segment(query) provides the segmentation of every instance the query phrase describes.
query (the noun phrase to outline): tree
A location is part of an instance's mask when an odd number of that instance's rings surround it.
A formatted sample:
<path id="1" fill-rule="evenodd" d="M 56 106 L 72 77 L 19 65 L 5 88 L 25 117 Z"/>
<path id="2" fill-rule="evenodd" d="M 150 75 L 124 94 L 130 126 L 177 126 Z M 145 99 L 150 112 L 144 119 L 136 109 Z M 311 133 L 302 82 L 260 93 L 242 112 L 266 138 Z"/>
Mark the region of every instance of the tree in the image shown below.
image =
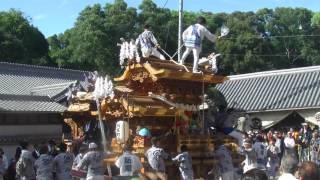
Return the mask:
<path id="1" fill-rule="evenodd" d="M 311 20 L 312 24 L 312 25 L 316 26 L 320 26 L 320 12 L 318 12 L 314 14 Z"/>
<path id="2" fill-rule="evenodd" d="M 54 65 L 49 61 L 48 54 L 48 44 L 43 34 L 36 28 L 31 25 L 27 18 L 24 17 L 22 12 L 12 9 L 6 12 L 0 12 L 0 58 L 5 61 L 21 63 L 29 64 L 46 65 Z"/>

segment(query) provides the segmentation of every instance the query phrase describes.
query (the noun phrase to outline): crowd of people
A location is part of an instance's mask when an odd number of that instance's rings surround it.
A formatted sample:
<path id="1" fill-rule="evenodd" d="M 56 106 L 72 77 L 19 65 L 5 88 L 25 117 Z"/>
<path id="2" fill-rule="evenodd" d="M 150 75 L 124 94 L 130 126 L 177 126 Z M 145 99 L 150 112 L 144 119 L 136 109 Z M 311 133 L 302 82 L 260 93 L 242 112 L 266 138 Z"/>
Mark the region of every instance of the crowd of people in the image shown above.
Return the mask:
<path id="1" fill-rule="evenodd" d="M 57 145 L 52 139 L 47 143 L 43 143 L 38 146 L 33 145 L 28 142 L 21 142 L 19 147 L 16 150 L 15 156 L 9 162 L 1 148 L 0 165 L 0 180 L 73 180 L 72 170 L 78 170 L 76 171 L 84 170 L 87 172 L 84 178 L 89 180 L 100 179 L 104 179 L 103 159 L 107 156 L 98 150 L 97 144 L 91 142 L 88 146 L 84 145 L 80 148 L 80 152 L 75 156 L 71 149 L 71 147 L 64 143 Z"/>
<path id="2" fill-rule="evenodd" d="M 303 124 L 303 126 L 298 132 L 291 128 L 287 131 L 282 131 L 254 132 L 250 131 L 243 134 L 244 139 L 242 144 L 237 145 L 237 149 L 238 153 L 244 156 L 244 160 L 239 167 L 235 166 L 232 158 L 231 151 L 222 139 L 217 138 L 215 142 L 215 149 L 213 153 L 213 158 L 217 160 L 217 164 L 213 166 L 212 170 L 208 172 L 207 179 L 233 180 L 237 179 L 252 180 L 250 179 L 263 180 L 268 179 L 289 180 L 298 179 L 319 180 L 320 150 L 320 138 L 318 129 L 312 130 L 307 124 Z M 27 142 L 21 142 L 20 146 L 16 149 L 16 153 L 14 159 L 8 160 L 2 149 L 0 149 L 0 180 L 31 180 L 35 179 L 40 180 L 71 180 L 76 178 L 91 180 L 103 180 L 106 168 L 103 165 L 103 161 L 108 155 L 107 153 L 100 151 L 96 143 L 81 144 L 76 155 L 67 144 L 61 143 L 58 147 L 52 139 L 46 143 L 43 143 L 38 146 L 34 146 Z M 132 152 L 132 147 L 127 145 L 123 146 L 123 154 L 116 159 L 115 166 L 119 168 L 120 176 L 135 177 L 139 179 L 164 180 L 170 179 L 166 173 L 166 165 L 165 161 L 170 161 L 178 165 L 181 179 L 186 180 L 194 180 L 194 175 L 191 156 L 188 152 L 188 148 L 185 144 L 180 147 L 180 153 L 175 156 L 172 156 L 161 148 L 160 138 L 154 136 L 151 140 L 152 146 L 144 153 L 147 160 L 146 166 L 142 164 L 139 157 Z M 85 176 L 78 176 L 78 172 L 84 172 Z M 140 172 L 143 166 L 145 170 L 143 174 Z"/>

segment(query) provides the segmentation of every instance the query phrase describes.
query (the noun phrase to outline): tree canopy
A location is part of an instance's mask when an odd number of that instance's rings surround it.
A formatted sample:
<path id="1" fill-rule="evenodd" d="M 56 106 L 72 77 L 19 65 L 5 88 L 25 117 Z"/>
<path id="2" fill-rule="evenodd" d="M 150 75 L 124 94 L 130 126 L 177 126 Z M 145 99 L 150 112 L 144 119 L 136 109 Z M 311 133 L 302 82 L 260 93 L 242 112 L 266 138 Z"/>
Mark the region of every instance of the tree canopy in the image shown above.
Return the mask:
<path id="1" fill-rule="evenodd" d="M 135 39 L 142 32 L 144 23 L 149 23 L 162 48 L 171 54 L 177 51 L 178 21 L 178 12 L 170 9 L 159 7 L 151 0 L 144 0 L 137 9 L 128 6 L 124 0 L 115 0 L 114 2 L 103 5 L 98 4 L 86 7 L 79 15 L 75 23 L 74 27 L 61 34 L 51 36 L 46 41 L 41 33 L 24 18 L 21 12 L 12 10 L 0 13 L 0 24 L 6 24 L 0 27 L 0 58 L 23 63 L 52 65 L 60 67 L 88 70 L 97 70 L 113 75 L 121 73 L 118 63 L 119 49 L 116 45 L 120 37 L 128 39 Z M 320 64 L 320 15 L 304 8 L 277 8 L 275 9 L 261 9 L 256 12 L 215 13 L 207 12 L 184 12 L 184 28 L 194 23 L 199 15 L 206 17 L 208 29 L 217 36 L 220 32 L 220 26 L 225 25 L 231 29 L 228 36 L 214 43 L 205 40 L 203 46 L 202 57 L 214 51 L 222 54 L 219 59 L 219 64 L 222 74 L 237 74 L 260 71 L 314 65 Z M 188 62 L 192 62 L 191 55 Z"/>
<path id="2" fill-rule="evenodd" d="M 11 62 L 15 62 L 28 64 L 47 65 L 51 65 L 49 56 L 48 58 L 49 47 L 48 43 L 43 34 L 35 27 L 31 25 L 28 19 L 24 17 L 22 12 L 14 10 L 10 10 L 6 12 L 0 12 L 0 59 L 5 60 Z"/>

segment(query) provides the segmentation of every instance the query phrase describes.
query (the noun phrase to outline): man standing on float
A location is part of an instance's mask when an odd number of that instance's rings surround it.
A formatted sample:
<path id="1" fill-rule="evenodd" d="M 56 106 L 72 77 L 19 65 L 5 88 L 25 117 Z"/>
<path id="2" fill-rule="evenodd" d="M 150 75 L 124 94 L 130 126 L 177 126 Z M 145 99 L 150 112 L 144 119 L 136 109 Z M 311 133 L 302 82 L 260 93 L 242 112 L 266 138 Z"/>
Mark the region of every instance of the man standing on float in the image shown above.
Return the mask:
<path id="1" fill-rule="evenodd" d="M 150 25 L 149 24 L 145 24 L 144 27 L 144 32 L 140 34 L 135 43 L 138 47 L 139 44 L 141 48 L 142 56 L 145 58 L 150 57 L 151 55 L 156 57 L 162 60 L 165 60 L 165 57 L 156 49 L 159 48 L 160 48 L 160 46 L 157 41 L 153 34 L 153 32 L 148 29 L 150 29 Z"/>
<path id="2" fill-rule="evenodd" d="M 188 27 L 183 33 L 182 36 L 186 49 L 179 63 L 184 65 L 184 62 L 187 57 L 192 50 L 193 52 L 194 61 L 193 66 L 193 73 L 200 73 L 199 69 L 198 71 L 199 55 L 200 54 L 202 47 L 202 41 L 205 37 L 212 42 L 215 42 L 218 37 L 219 40 L 220 36 L 217 37 L 210 32 L 205 26 L 206 24 L 206 19 L 201 16 L 197 18 L 197 23 Z"/>

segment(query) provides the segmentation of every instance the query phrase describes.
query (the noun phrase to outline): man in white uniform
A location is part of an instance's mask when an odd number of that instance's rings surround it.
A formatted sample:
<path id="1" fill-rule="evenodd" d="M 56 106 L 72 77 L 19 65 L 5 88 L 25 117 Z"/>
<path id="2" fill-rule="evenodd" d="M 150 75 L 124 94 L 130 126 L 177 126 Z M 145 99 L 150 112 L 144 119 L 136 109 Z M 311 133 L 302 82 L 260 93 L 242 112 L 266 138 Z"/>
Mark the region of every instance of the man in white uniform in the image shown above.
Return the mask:
<path id="1" fill-rule="evenodd" d="M 297 154 L 295 146 L 296 144 L 295 145 L 295 140 L 293 136 L 293 132 L 291 131 L 289 131 L 287 137 L 284 138 L 284 143 L 285 149 L 284 156 L 290 156 L 298 161 Z"/>
<path id="2" fill-rule="evenodd" d="M 19 175 L 21 179 L 22 180 L 34 180 L 36 179 L 36 175 L 34 170 L 34 166 L 35 160 L 33 156 L 32 157 L 33 146 L 27 142 L 23 142 L 20 144 L 22 149 L 21 155 L 17 163 L 16 164 L 16 169 L 17 175 Z"/>
<path id="3" fill-rule="evenodd" d="M 144 27 L 144 32 L 140 34 L 135 43 L 138 47 L 139 44 L 141 48 L 142 56 L 145 58 L 150 57 L 151 55 L 156 57 L 162 60 L 165 60 L 165 58 L 157 49 L 157 47 L 160 47 L 155 37 L 154 38 L 153 32 L 149 30 L 150 26 L 151 25 L 145 24 Z"/>
<path id="4" fill-rule="evenodd" d="M 256 138 L 256 142 L 253 145 L 253 150 L 255 151 L 257 158 L 257 163 L 258 167 L 262 170 L 265 170 L 266 168 L 267 152 L 266 146 L 264 145 L 263 141 L 263 137 L 260 135 L 259 134 Z"/>
<path id="5" fill-rule="evenodd" d="M 184 64 L 184 62 L 187 57 L 192 50 L 193 52 L 194 61 L 193 68 L 193 72 L 196 73 L 200 73 L 200 71 L 198 71 L 199 55 L 202 49 L 202 41 L 205 37 L 212 42 L 215 42 L 217 38 L 205 27 L 206 23 L 206 19 L 204 17 L 200 16 L 198 19 L 196 24 L 190 26 L 183 32 L 182 36 L 186 49 L 181 59 L 180 64 Z"/>
<path id="6" fill-rule="evenodd" d="M 68 152 L 66 152 L 67 148 L 67 146 L 65 143 L 61 143 L 59 147 L 60 151 L 60 153 L 54 158 L 53 165 L 54 168 L 53 168 L 56 173 L 56 180 L 72 180 L 71 171 L 74 158 L 74 156 L 72 153 Z"/>
<path id="7" fill-rule="evenodd" d="M 218 139 L 216 140 L 216 144 L 218 147 L 216 151 L 215 149 L 214 156 L 214 157 L 218 159 L 218 164 L 220 175 L 220 180 L 234 180 L 234 168 L 232 159 L 231 154 L 229 150 L 224 144 L 222 139 Z M 214 169 L 210 171 L 214 173 Z"/>
<path id="8" fill-rule="evenodd" d="M 154 137 L 151 139 L 152 143 L 152 147 L 147 150 L 145 154 L 148 160 L 148 162 L 151 168 L 149 173 L 148 171 L 146 174 L 150 179 L 155 180 L 159 178 L 159 179 L 163 180 L 167 180 L 167 176 L 165 172 L 165 162 L 164 160 L 169 158 L 169 155 L 161 148 L 160 147 L 160 139 L 155 137 Z"/>
<path id="9" fill-rule="evenodd" d="M 89 146 L 89 152 L 87 152 L 83 158 L 77 166 L 77 169 L 82 169 L 83 167 L 87 167 L 88 171 L 87 172 L 87 180 L 104 180 L 104 175 L 103 160 L 106 156 L 105 154 L 99 151 L 98 151 L 97 147 L 98 148 L 97 144 L 93 143 L 90 143 Z"/>
<path id="10" fill-rule="evenodd" d="M 52 156 L 48 154 L 48 149 L 47 145 L 42 145 L 39 150 L 40 156 L 35 162 L 35 167 L 37 176 L 36 177 L 37 180 L 53 180 L 53 158 Z"/>
<path id="11" fill-rule="evenodd" d="M 192 161 L 191 157 L 188 152 L 187 146 L 186 145 L 182 145 L 181 148 L 181 153 L 179 154 L 175 157 L 172 160 L 179 163 L 179 168 L 181 176 L 181 180 L 192 180 L 194 179 L 194 175 L 192 165 Z"/>
<path id="12" fill-rule="evenodd" d="M 243 173 L 245 173 L 250 170 L 258 167 L 257 163 L 257 159 L 256 154 L 252 147 L 252 143 L 251 139 L 246 139 L 245 141 L 244 139 L 243 147 L 240 147 L 240 154 L 245 155 L 245 160 L 241 163 L 244 165 L 243 168 Z"/>
<path id="13" fill-rule="evenodd" d="M 131 149 L 130 147 L 126 145 L 124 148 L 124 152 L 123 153 L 116 161 L 115 165 L 119 168 L 120 168 L 120 176 L 134 176 L 139 175 L 139 170 L 142 169 L 142 165 L 139 159 L 136 155 L 132 154 Z"/>

